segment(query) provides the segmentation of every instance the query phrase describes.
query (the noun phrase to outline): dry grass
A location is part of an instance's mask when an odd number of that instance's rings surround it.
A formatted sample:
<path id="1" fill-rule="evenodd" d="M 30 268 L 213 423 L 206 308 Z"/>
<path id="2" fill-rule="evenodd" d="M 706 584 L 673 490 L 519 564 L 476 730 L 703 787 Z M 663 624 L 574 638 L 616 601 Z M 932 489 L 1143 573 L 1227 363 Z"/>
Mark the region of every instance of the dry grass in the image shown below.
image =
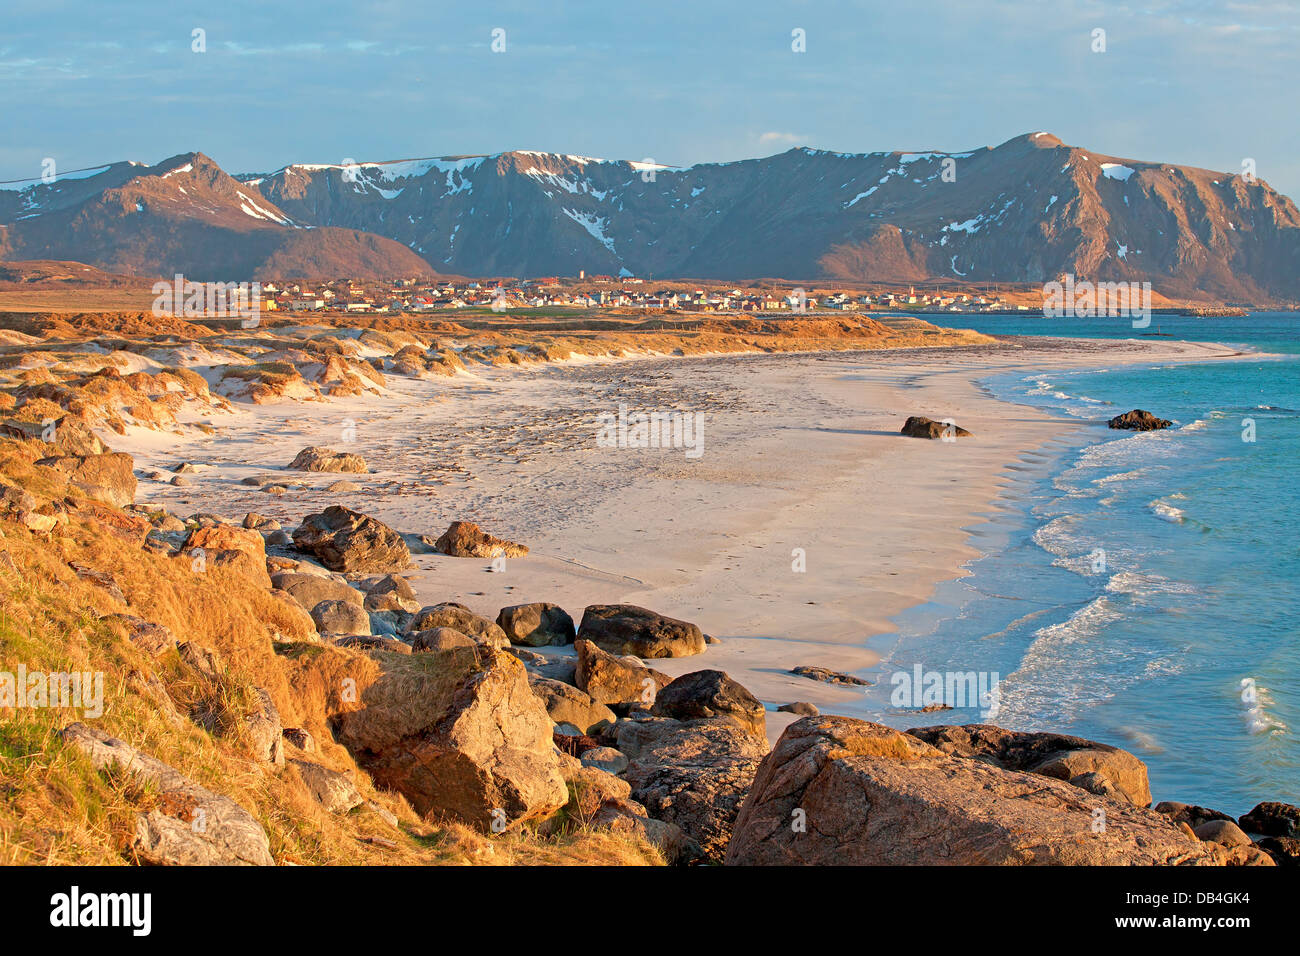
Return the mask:
<path id="1" fill-rule="evenodd" d="M 0 864 L 129 864 L 135 816 L 157 799 L 121 774 L 97 772 L 79 752 L 64 745 L 56 733 L 79 718 L 152 754 L 192 780 L 243 805 L 264 825 L 276 862 L 315 865 L 342 864 L 547 864 L 637 865 L 662 863 L 656 851 L 641 841 L 586 830 L 545 838 L 528 831 L 488 837 L 459 826 L 443 826 L 421 820 L 400 796 L 376 790 L 343 748 L 333 742 L 327 722 L 329 695 L 344 674 L 367 686 L 379 671 L 375 661 L 359 652 L 305 643 L 302 619 L 251 579 L 223 566 L 196 573 L 188 560 L 158 556 L 96 520 L 103 508 L 75 507 L 66 526 L 43 538 L 8 520 L 0 523 L 0 670 L 103 672 L 103 714 L 95 719 L 75 709 L 0 707 Z M 286 726 L 304 727 L 314 735 L 321 751 L 311 758 L 352 776 L 368 803 L 345 814 L 331 814 L 315 801 L 291 766 L 278 770 L 255 760 L 243 731 L 242 715 L 251 711 L 254 686 L 268 690 Z M 125 629 L 106 614 L 127 613 L 164 625 L 178 638 L 217 650 L 226 665 L 213 677 L 198 675 L 173 649 L 156 660 L 125 638 Z M 22 442 L 0 441 L 0 478 L 57 501 L 69 492 L 46 469 L 34 468 Z M 71 561 L 110 574 L 126 600 L 75 574 Z M 415 673 L 426 688 L 443 676 Z M 385 820 L 376 805 L 397 816 L 397 828 Z M 433 668 L 433 655 L 411 669 Z"/>

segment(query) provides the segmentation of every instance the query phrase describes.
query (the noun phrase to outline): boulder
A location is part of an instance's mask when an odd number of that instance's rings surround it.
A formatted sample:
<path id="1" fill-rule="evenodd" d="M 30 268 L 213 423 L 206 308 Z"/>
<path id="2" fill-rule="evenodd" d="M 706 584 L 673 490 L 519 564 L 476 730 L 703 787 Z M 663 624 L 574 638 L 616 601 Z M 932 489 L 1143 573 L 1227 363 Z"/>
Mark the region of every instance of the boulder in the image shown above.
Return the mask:
<path id="1" fill-rule="evenodd" d="M 219 525 L 207 527 L 199 527 L 189 532 L 181 547 L 181 554 L 190 556 L 192 561 L 197 552 L 202 552 L 205 567 L 229 566 L 257 580 L 259 584 L 269 587 L 272 583 L 267 573 L 265 545 L 263 538 L 258 532 L 229 525 Z"/>
<path id="2" fill-rule="evenodd" d="M 248 742 L 257 761 L 277 766 L 284 766 L 283 737 L 281 719 L 269 693 L 261 688 L 252 688 L 258 704 L 252 712 L 243 716 Z"/>
<path id="3" fill-rule="evenodd" d="M 1277 837 L 1300 838 L 1300 807 L 1280 802 L 1262 802 L 1238 820 L 1241 829 L 1247 832 L 1268 837 Z"/>
<path id="4" fill-rule="evenodd" d="M 316 753 L 318 749 L 315 739 L 307 729 L 294 727 L 295 728 L 284 728 L 282 732 L 284 739 L 294 747 L 305 753 Z"/>
<path id="5" fill-rule="evenodd" d="M 77 722 L 59 732 L 63 741 L 86 754 L 94 766 L 102 771 L 117 765 L 139 785 L 151 789 L 156 808 L 137 815 L 133 848 L 137 856 L 145 863 L 177 865 L 274 865 L 265 831 L 251 814 L 229 798 L 198 785 L 168 765 L 107 734 Z"/>
<path id="6" fill-rule="evenodd" d="M 737 820 L 725 862 L 742 865 L 991 865 L 1024 864 L 1093 865 L 1215 864 L 1215 852 L 1163 815 L 1038 774 L 1006 770 L 989 761 L 947 754 L 917 737 L 877 724 L 846 717 L 803 718 L 790 726 L 761 767 Z"/>
<path id="7" fill-rule="evenodd" d="M 702 670 L 680 676 L 659 691 L 652 708 L 652 714 L 684 721 L 713 717 L 729 717 L 753 734 L 766 741 L 766 713 L 762 704 L 745 688 L 720 670 Z"/>
<path id="8" fill-rule="evenodd" d="M 729 718 L 719 717 L 682 722 L 666 718 L 656 725 L 652 736 L 642 742 L 624 774 L 632 790 L 632 798 L 644 805 L 650 817 L 676 825 L 701 848 L 707 859 L 721 863 L 726 853 L 736 816 L 768 749 L 767 740 L 761 740 Z"/>
<path id="9" fill-rule="evenodd" d="M 689 656 L 703 652 L 705 643 L 701 629 L 694 624 L 670 618 L 647 609 L 633 605 L 591 605 L 585 609 L 577 637 L 595 644 L 602 649 L 617 655 L 630 655 L 645 659 Z"/>
<path id="10" fill-rule="evenodd" d="M 361 804 L 364 800 L 353 780 L 348 775 L 328 768 L 316 762 L 293 758 L 289 762 L 298 772 L 310 793 L 329 813 L 344 813 Z"/>
<path id="11" fill-rule="evenodd" d="M 1234 847 L 1251 845 L 1252 841 L 1236 824 L 1229 820 L 1210 820 L 1194 828 L 1195 835 L 1202 841 L 1216 843 L 1230 848 Z"/>
<path id="12" fill-rule="evenodd" d="M 1171 817 L 1175 823 L 1183 823 L 1193 830 L 1205 823 L 1216 820 L 1233 821 L 1232 817 L 1225 813 L 1203 807 L 1170 801 L 1164 801 L 1155 805 L 1154 810 Z"/>
<path id="13" fill-rule="evenodd" d="M 617 719 L 613 711 L 584 691 L 560 681 L 537 677 L 530 677 L 530 685 L 533 691 L 542 701 L 552 721 L 556 724 L 570 724 L 582 734 L 592 734 L 614 723 Z"/>
<path id="14" fill-rule="evenodd" d="M 322 472 L 368 473 L 366 462 L 360 455 L 349 453 L 342 453 L 320 446 L 310 446 L 301 450 L 289 465 L 290 470 Z"/>
<path id="15" fill-rule="evenodd" d="M 1124 799 L 1145 808 L 1151 801 L 1146 765 L 1132 754 L 1115 747 L 1078 737 L 1060 734 L 1007 731 L 992 725 L 968 725 L 913 728 L 907 732 L 946 753 L 983 761 L 1010 770 L 1039 774 L 1060 779 L 1094 793 Z"/>
<path id="16" fill-rule="evenodd" d="M 650 818 L 642 805 L 631 799 L 605 801 L 592 817 L 590 823 L 591 828 L 640 838 L 656 848 L 668 865 L 692 863 L 704 857 L 701 848 L 674 824 Z"/>
<path id="17" fill-rule="evenodd" d="M 322 513 L 308 516 L 293 534 L 295 546 L 319 559 L 330 570 L 343 573 L 362 572 L 384 573 L 403 570 L 410 565 L 410 554 L 400 535 L 376 519 L 340 506 L 331 506 Z"/>
<path id="18" fill-rule="evenodd" d="M 777 711 L 791 713 L 801 716 L 819 716 L 820 712 L 816 706 L 808 702 L 801 701 L 779 705 Z"/>
<path id="19" fill-rule="evenodd" d="M 1144 431 L 1164 429 L 1172 425 L 1171 421 L 1158 418 L 1149 412 L 1141 409 L 1135 409 L 1109 419 L 1108 428 Z"/>
<path id="20" fill-rule="evenodd" d="M 924 416 L 910 416 L 899 431 L 903 436 L 928 439 L 953 439 L 957 437 L 971 437 L 971 432 L 950 422 L 935 421 Z"/>
<path id="21" fill-rule="evenodd" d="M 534 647 L 572 644 L 575 637 L 575 629 L 572 617 L 555 603 L 532 603 L 501 608 L 496 622 L 512 644 Z"/>
<path id="22" fill-rule="evenodd" d="M 565 774 L 566 780 L 573 795 L 569 803 L 575 815 L 583 822 L 589 821 L 605 802 L 630 799 L 630 786 L 622 779 L 599 768 L 583 765 L 577 767 L 569 770 Z"/>
<path id="23" fill-rule="evenodd" d="M 380 659 L 381 676 L 361 690 L 355 703 L 344 702 L 330 720 L 336 737 L 380 786 L 399 791 L 424 817 L 452 819 L 488 832 L 497 820 L 498 828 L 547 817 L 566 804 L 568 793 L 552 737 L 552 723 L 541 701 L 531 692 L 523 665 L 507 652 L 481 648 Z"/>
<path id="24" fill-rule="evenodd" d="M 173 633 L 165 626 L 130 614 L 118 613 L 104 616 L 103 620 L 116 622 L 122 626 L 126 637 L 130 642 L 150 656 L 159 657 L 177 647 L 177 641 Z"/>
<path id="25" fill-rule="evenodd" d="M 344 647 L 369 652 L 381 652 L 405 655 L 409 656 L 412 652 L 411 646 L 400 640 L 390 637 L 370 634 L 336 636 L 330 639 L 333 646 Z"/>
<path id="26" fill-rule="evenodd" d="M 264 534 L 279 530 L 281 527 L 280 523 L 274 519 L 264 516 L 254 512 L 248 512 L 242 522 L 242 527 L 246 529 L 255 530 Z"/>
<path id="27" fill-rule="evenodd" d="M 609 747 L 595 747 L 583 751 L 579 756 L 583 766 L 597 769 L 607 773 L 617 775 L 622 773 L 627 769 L 629 762 L 626 756 L 616 749 Z"/>
<path id="28" fill-rule="evenodd" d="M 505 557 L 509 558 L 526 556 L 529 549 L 525 546 L 495 537 L 482 531 L 476 523 L 462 521 L 456 521 L 436 540 L 435 547 L 438 552 L 450 556 L 484 558 Z"/>
<path id="29" fill-rule="evenodd" d="M 493 648 L 504 649 L 509 648 L 509 642 L 501 628 L 493 622 L 474 613 L 464 605 L 454 602 L 446 602 L 421 608 L 407 624 L 404 629 L 407 634 L 437 628 L 450 628 L 474 638 L 477 642 Z"/>
<path id="30" fill-rule="evenodd" d="M 479 645 L 477 641 L 462 632 L 448 627 L 436 627 L 419 631 L 409 636 L 412 652 L 437 652 L 461 648 L 473 648 Z"/>
<path id="31" fill-rule="evenodd" d="M 790 674 L 821 682 L 849 686 L 870 686 L 870 682 L 852 675 L 817 666 L 801 665 L 791 669 Z"/>
<path id="32" fill-rule="evenodd" d="M 588 641 L 579 639 L 575 643 L 578 659 L 575 675 L 576 685 L 599 703 L 620 705 L 629 704 L 651 707 L 660 690 L 672 682 L 668 676 L 644 666 L 634 657 L 615 657 Z"/>
<path id="33" fill-rule="evenodd" d="M 315 574 L 296 572 L 281 572 L 271 575 L 272 586 L 288 595 L 305 610 L 309 612 L 324 601 L 346 601 L 362 608 L 365 597 L 360 591 L 340 581 Z"/>
<path id="34" fill-rule="evenodd" d="M 37 422 L 9 420 L 0 423 L 0 433 L 18 437 L 41 439 L 64 456 L 90 456 L 102 454 L 109 450 L 86 424 L 65 414 L 61 418 Z"/>
<path id="35" fill-rule="evenodd" d="M 366 611 L 356 604 L 348 601 L 329 600 L 318 603 L 310 612 L 319 634 L 328 636 L 367 635 L 371 634 L 370 619 Z"/>
<path id="36" fill-rule="evenodd" d="M 364 602 L 366 609 L 373 612 L 388 611 L 401 611 L 413 613 L 419 609 L 420 604 L 409 582 L 400 576 L 390 574 L 382 577 L 367 587 Z"/>
<path id="37" fill-rule="evenodd" d="M 1261 850 L 1269 855 L 1276 865 L 1294 867 L 1300 866 L 1300 838 L 1290 837 L 1266 837 L 1259 840 L 1256 845 Z"/>
<path id="38" fill-rule="evenodd" d="M 88 497 L 121 508 L 131 505 L 134 500 L 137 484 L 133 470 L 134 462 L 129 454 L 111 452 L 97 455 L 61 455 L 40 459 L 36 464 L 54 469 L 62 474 L 70 484 Z"/>

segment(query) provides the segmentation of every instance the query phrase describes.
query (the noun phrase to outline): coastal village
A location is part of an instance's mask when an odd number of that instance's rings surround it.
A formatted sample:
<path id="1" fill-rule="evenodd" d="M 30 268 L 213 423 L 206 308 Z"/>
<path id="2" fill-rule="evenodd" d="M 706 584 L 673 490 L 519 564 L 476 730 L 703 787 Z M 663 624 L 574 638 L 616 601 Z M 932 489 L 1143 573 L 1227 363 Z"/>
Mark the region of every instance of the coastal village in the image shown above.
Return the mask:
<path id="1" fill-rule="evenodd" d="M 575 278 L 448 280 L 435 283 L 413 278 L 378 283 L 347 279 L 312 282 L 266 282 L 261 285 L 263 310 L 381 313 L 436 311 L 465 308 L 518 309 L 616 309 L 716 313 L 757 313 L 897 310 L 962 313 L 1032 311 L 1033 305 L 1005 300 L 1000 294 L 977 291 L 919 291 L 912 287 L 896 290 L 864 290 L 737 287 L 733 285 L 691 284 L 678 282 L 651 284 L 645 279 L 581 275 Z"/>

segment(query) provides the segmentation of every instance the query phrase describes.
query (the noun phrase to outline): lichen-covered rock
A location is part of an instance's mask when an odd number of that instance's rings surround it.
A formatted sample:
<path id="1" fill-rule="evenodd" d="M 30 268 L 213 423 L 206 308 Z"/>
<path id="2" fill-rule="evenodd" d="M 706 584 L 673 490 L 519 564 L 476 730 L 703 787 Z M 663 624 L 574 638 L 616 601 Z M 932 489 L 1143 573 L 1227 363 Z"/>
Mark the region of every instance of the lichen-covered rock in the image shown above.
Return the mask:
<path id="1" fill-rule="evenodd" d="M 134 851 L 142 861 L 154 864 L 187 865 L 274 865 L 266 833 L 253 816 L 229 798 L 201 787 L 168 765 L 112 736 L 79 722 L 64 728 L 59 734 L 64 741 L 87 755 L 95 767 L 104 771 L 116 765 L 152 791 L 156 799 L 156 807 L 136 817 Z"/>
<path id="2" fill-rule="evenodd" d="M 971 724 L 913 728 L 908 732 L 944 752 L 985 761 L 1009 770 L 1037 773 L 1063 780 L 1094 793 L 1126 799 L 1139 806 L 1149 806 L 1151 799 L 1146 765 L 1131 753 L 1115 747 L 1071 735 L 1009 731 L 992 725 Z"/>
<path id="3" fill-rule="evenodd" d="M 1223 849 L 1204 844 L 1164 816 L 1124 800 L 1101 796 L 1046 776 L 1002 769 L 993 762 L 947 754 L 912 735 L 866 721 L 826 716 L 802 719 L 791 725 L 762 765 L 737 820 L 727 856 L 728 864 L 941 865 L 1055 864 L 1060 865 L 1214 865 Z"/>
<path id="4" fill-rule="evenodd" d="M 766 739 L 759 740 L 747 729 L 726 716 L 683 722 L 666 719 L 656 725 L 654 736 L 642 742 L 624 774 L 632 789 L 632 798 L 644 805 L 650 816 L 675 825 L 699 845 L 706 856 L 714 862 L 723 861 L 736 817 L 768 747 Z"/>

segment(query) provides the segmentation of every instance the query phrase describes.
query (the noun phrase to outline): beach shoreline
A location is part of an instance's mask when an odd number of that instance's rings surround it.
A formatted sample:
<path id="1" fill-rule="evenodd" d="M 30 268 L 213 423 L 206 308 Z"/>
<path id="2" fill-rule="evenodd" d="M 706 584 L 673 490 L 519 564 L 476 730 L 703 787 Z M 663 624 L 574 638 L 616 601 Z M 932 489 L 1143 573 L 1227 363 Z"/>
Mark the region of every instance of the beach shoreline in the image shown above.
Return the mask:
<path id="1" fill-rule="evenodd" d="M 242 408 L 211 436 L 174 437 L 136 430 L 114 445 L 133 454 L 144 473 L 186 461 L 199 467 L 185 489 L 145 479 L 138 500 L 183 514 L 209 512 L 235 519 L 252 510 L 294 528 L 305 515 L 339 503 L 374 516 L 401 531 L 437 536 L 454 520 L 476 521 L 489 532 L 531 546 L 531 553 L 493 573 L 487 561 L 417 554 L 409 578 L 423 605 L 455 600 L 492 619 L 506 605 L 552 600 L 578 617 L 589 603 L 635 603 L 696 623 L 720 641 L 701 656 L 657 661 L 654 666 L 673 677 L 706 667 L 725 670 L 769 706 L 769 731 L 774 740 L 794 716 L 773 710 L 777 704 L 805 700 L 829 712 L 857 712 L 861 689 L 811 681 L 787 672 L 799 664 L 859 673 L 880 660 L 868 643 L 893 629 L 896 616 L 931 599 L 940 583 L 964 576 L 966 563 L 983 553 L 976 539 L 1015 468 L 1043 457 L 1043 445 L 1068 441 L 1086 425 L 994 398 L 979 382 L 997 374 L 1094 367 L 1111 363 L 1209 361 L 1239 354 L 1225 346 L 1177 342 L 1026 340 L 992 346 L 558 363 L 429 380 L 396 381 L 386 396 Z M 679 449 L 600 448 L 595 441 L 595 417 L 623 405 L 635 410 L 694 410 L 707 422 L 698 460 Z M 374 474 L 349 476 L 283 471 L 298 449 L 312 444 L 363 454 Z M 954 442 L 908 439 L 897 430 L 912 413 L 954 420 L 974 435 Z M 304 484 L 278 497 L 238 484 L 242 478 L 267 475 Z M 357 481 L 362 493 L 337 493 L 324 490 L 342 476 Z"/>

